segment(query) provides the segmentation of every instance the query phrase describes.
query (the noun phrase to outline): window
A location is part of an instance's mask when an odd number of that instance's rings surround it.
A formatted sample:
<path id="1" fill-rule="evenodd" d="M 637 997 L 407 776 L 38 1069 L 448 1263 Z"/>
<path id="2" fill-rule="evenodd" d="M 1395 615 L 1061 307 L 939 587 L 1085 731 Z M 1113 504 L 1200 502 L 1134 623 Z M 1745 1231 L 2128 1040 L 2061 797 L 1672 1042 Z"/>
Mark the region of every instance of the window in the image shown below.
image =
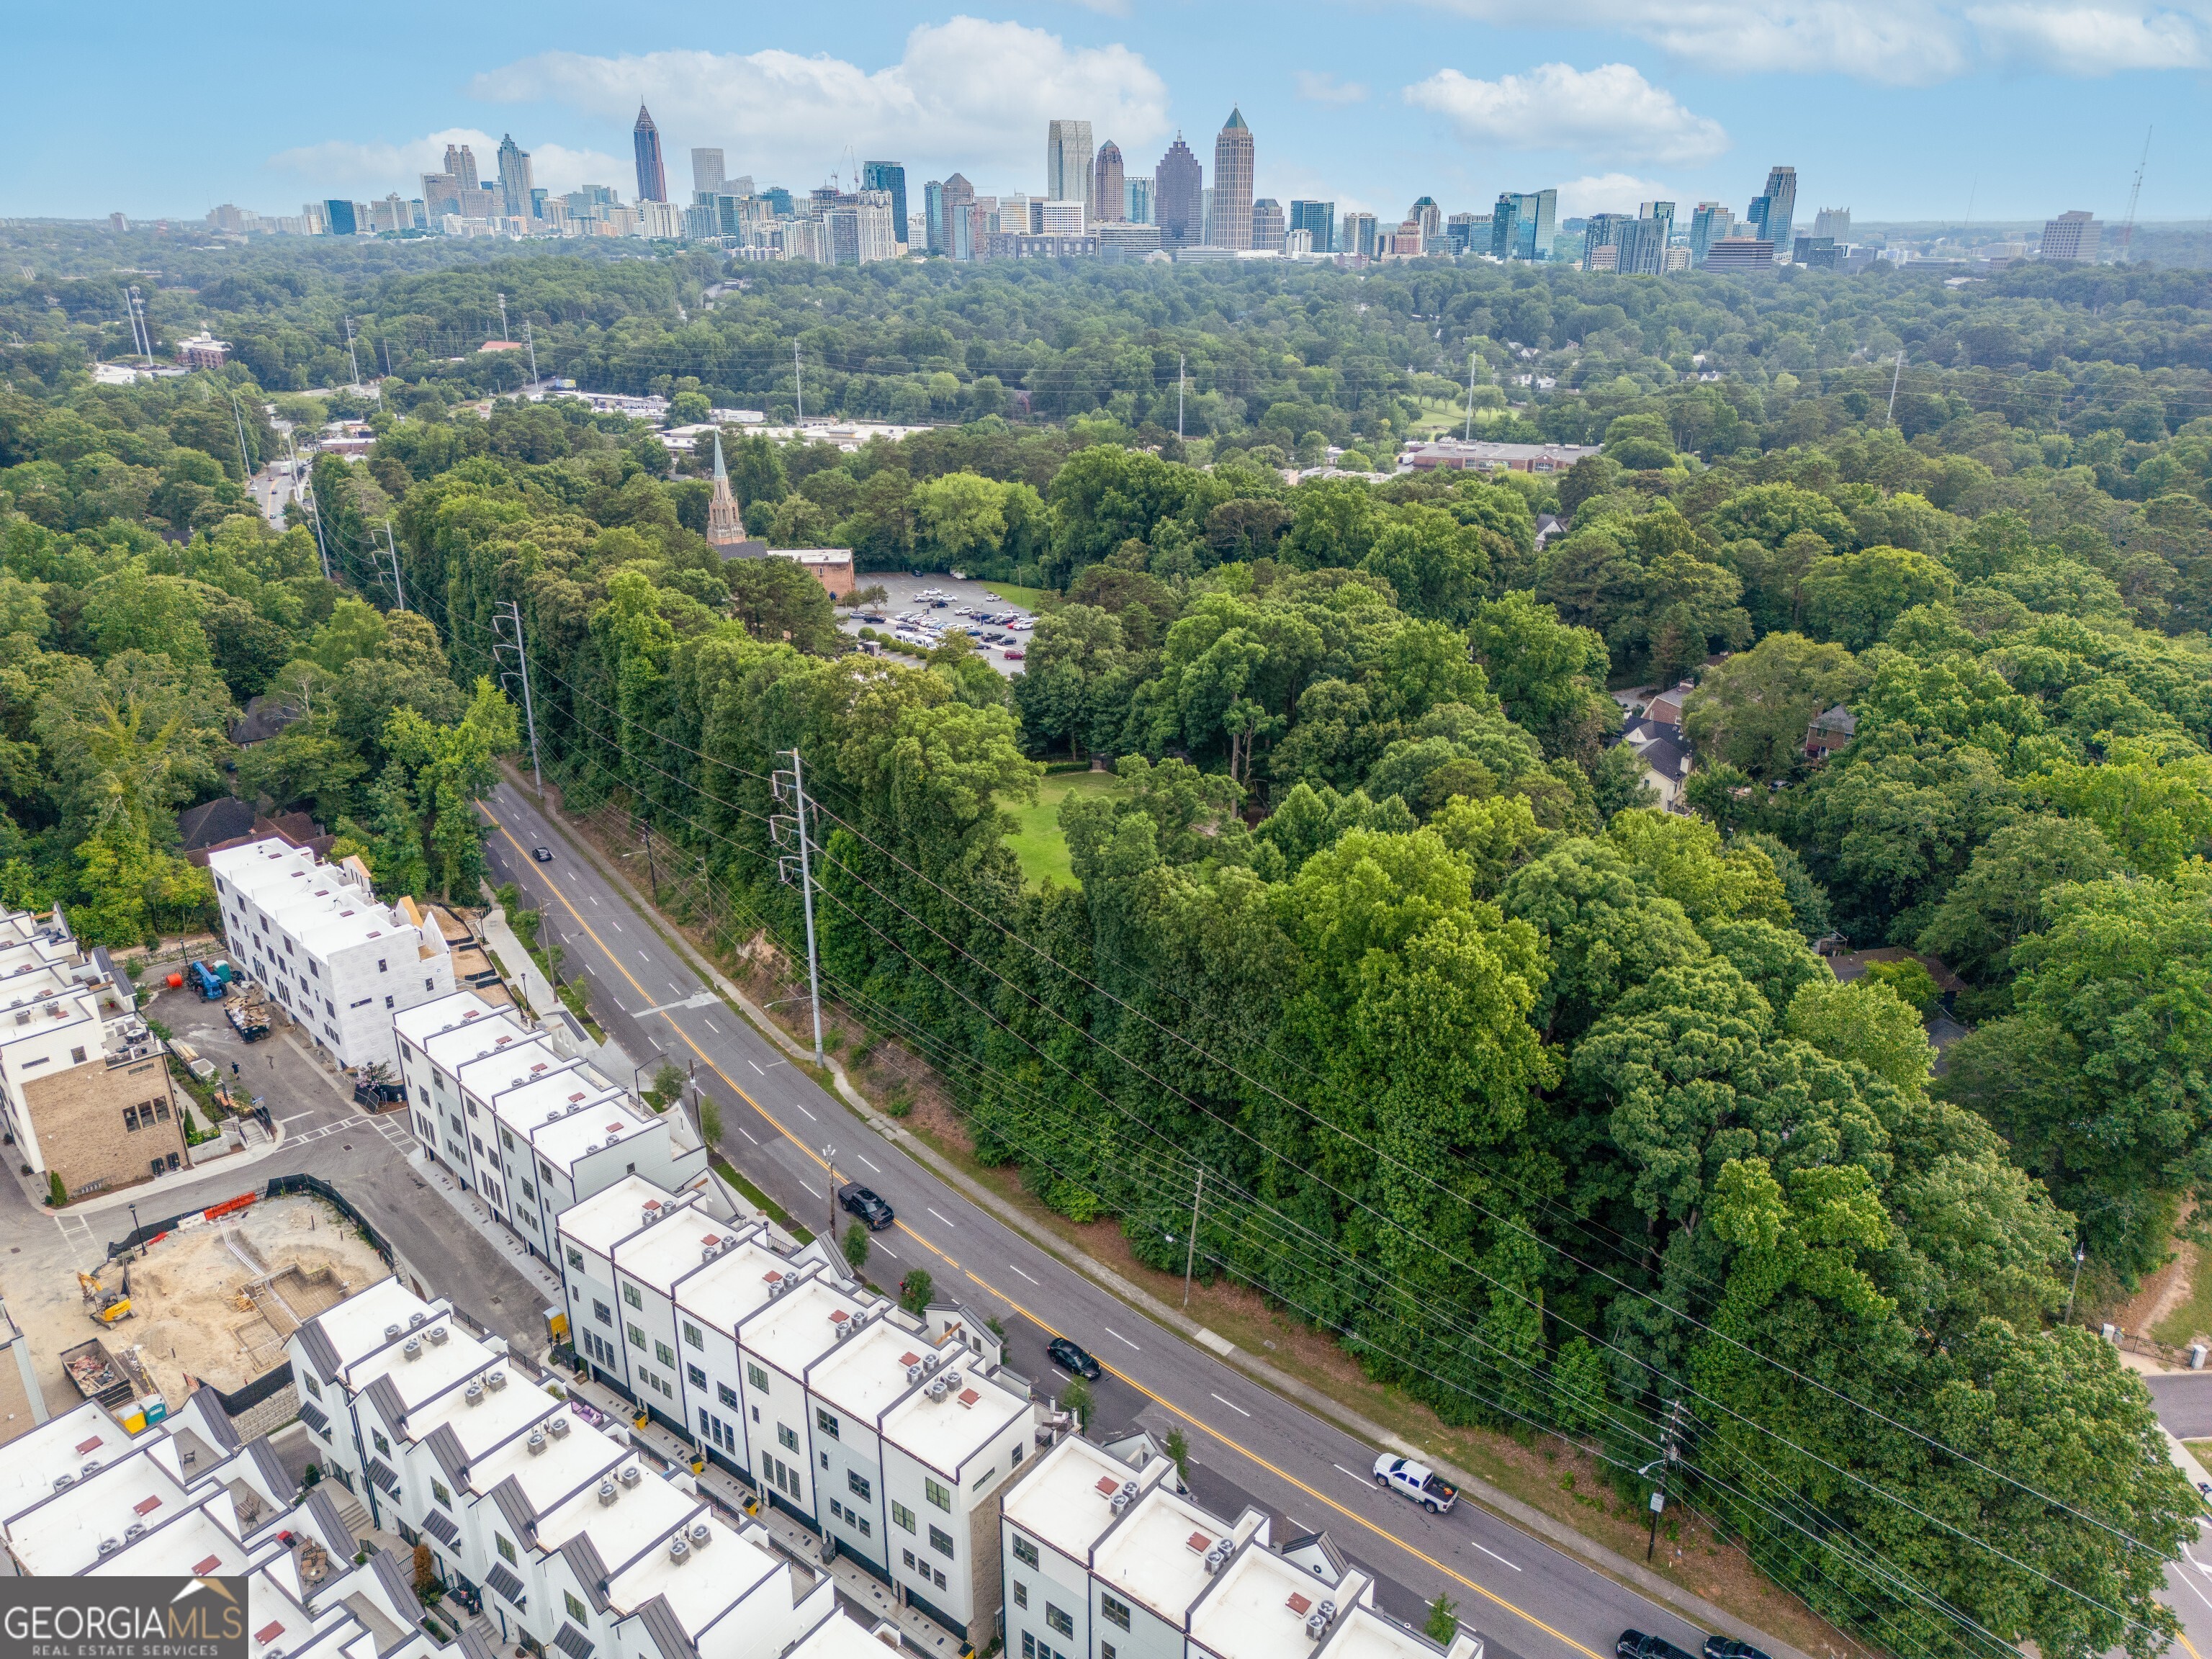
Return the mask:
<path id="1" fill-rule="evenodd" d="M 582 1254 L 579 1249 L 572 1246 L 566 1249 L 566 1257 L 569 1266 L 580 1270 L 584 1266 Z"/>
<path id="2" fill-rule="evenodd" d="M 1018 1608 L 1027 1609 L 1029 1603 L 1027 1585 L 1017 1580 L 1013 1584 L 1013 1599 L 1015 1606 Z"/>
<path id="3" fill-rule="evenodd" d="M 739 1401 L 734 1389 L 728 1384 L 717 1382 L 716 1387 L 717 1397 L 720 1403 L 733 1410 L 738 1407 Z"/>
<path id="4" fill-rule="evenodd" d="M 570 1619 L 580 1626 L 588 1622 L 588 1613 L 583 1603 L 573 1592 L 563 1590 L 564 1604 Z"/>
<path id="5" fill-rule="evenodd" d="M 452 1505 L 452 1498 L 450 1490 L 434 1478 L 432 1482 L 432 1488 L 434 1498 L 440 1504 L 450 1509 Z"/>
<path id="6" fill-rule="evenodd" d="M 647 1344 L 646 1336 L 641 1327 L 630 1323 L 627 1328 L 629 1340 L 633 1346 L 641 1351 L 645 1350 Z"/>
<path id="7" fill-rule="evenodd" d="M 434 981 L 431 978 L 426 977 L 424 981 L 424 988 L 427 993 L 434 990 Z"/>
<path id="8" fill-rule="evenodd" d="M 910 1508 L 895 1500 L 890 1504 L 891 1516 L 895 1523 L 902 1528 L 911 1533 L 916 1530 L 915 1516 Z M 914 1565 L 912 1557 L 909 1553 L 906 1562 L 910 1566 Z"/>
<path id="9" fill-rule="evenodd" d="M 653 1345 L 656 1358 L 663 1365 L 672 1367 L 676 1364 L 673 1350 L 666 1344 L 656 1339 Z"/>
<path id="10" fill-rule="evenodd" d="M 641 1309 L 642 1304 L 641 1293 L 635 1285 L 625 1283 L 622 1287 L 623 1297 L 625 1303 L 634 1309 Z"/>
<path id="11" fill-rule="evenodd" d="M 391 1451 L 390 1444 L 384 1435 L 379 1431 L 372 1429 L 372 1440 L 376 1450 L 380 1455 L 389 1455 Z"/>
<path id="12" fill-rule="evenodd" d="M 925 1495 L 929 1504 L 949 1513 L 951 1508 L 950 1493 L 947 1488 L 933 1478 L 925 1477 Z"/>
<path id="13" fill-rule="evenodd" d="M 139 1127 L 139 1115 L 137 1106 L 125 1107 L 124 1114 L 126 1133 L 136 1133 Z"/>
<path id="14" fill-rule="evenodd" d="M 498 1133 L 501 1146 L 510 1152 L 514 1149 L 514 1143 L 511 1133 L 502 1127 Z"/>
<path id="15" fill-rule="evenodd" d="M 1033 1569 L 1040 1568 L 1039 1551 L 1034 1540 L 1016 1534 L 1013 1537 L 1013 1555 L 1017 1561 Z"/>
<path id="16" fill-rule="evenodd" d="M 319 1401 L 323 1395 L 319 1382 L 311 1375 L 303 1374 L 301 1378 L 311 1397 Z"/>
<path id="17" fill-rule="evenodd" d="M 916 1559 L 912 1550 L 908 1549 L 902 1552 L 903 1560 L 903 1565 L 910 1570 L 915 1570 L 917 1566 Z"/>
<path id="18" fill-rule="evenodd" d="M 155 1120 L 161 1121 L 169 1121 L 171 1115 L 168 1104 L 165 1099 L 153 1103 L 153 1109 Z"/>
<path id="19" fill-rule="evenodd" d="M 864 1501 L 870 1501 L 872 1498 L 872 1483 L 855 1471 L 848 1470 L 848 1490 Z"/>
<path id="20" fill-rule="evenodd" d="M 1012 1447 L 1011 1467 L 1018 1467 L 1024 1458 L 1024 1446 L 1020 1441 L 1016 1441 Z"/>
<path id="21" fill-rule="evenodd" d="M 756 1389 L 765 1392 L 769 1390 L 770 1385 L 769 1377 L 763 1368 L 755 1363 L 748 1362 L 746 1366 L 747 1380 L 750 1385 Z"/>
<path id="22" fill-rule="evenodd" d="M 1131 1616 L 1128 1604 L 1110 1594 L 1101 1591 L 1100 1612 L 1103 1618 L 1127 1632 L 1131 1628 Z"/>
<path id="23" fill-rule="evenodd" d="M 1037 1646 L 1034 1634 L 1024 1631 L 1023 1638 L 1024 1659 L 1037 1659 Z"/>
<path id="24" fill-rule="evenodd" d="M 1101 1642 L 1099 1645 L 1101 1659 L 1116 1659 L 1116 1649 L 1112 1643 Z"/>
<path id="25" fill-rule="evenodd" d="M 594 1299 L 593 1305 L 595 1316 L 601 1324 L 612 1325 L 611 1311 L 608 1305 L 603 1302 Z"/>
<path id="26" fill-rule="evenodd" d="M 696 1349 L 703 1349 L 703 1335 L 700 1328 L 687 1321 L 682 1322 L 682 1335 L 685 1344 Z"/>
<path id="27" fill-rule="evenodd" d="M 388 963 L 386 959 L 379 959 L 377 966 L 379 973 L 384 973 L 388 971 Z"/>
<path id="28" fill-rule="evenodd" d="M 87 1059 L 87 1051 L 84 1047 L 77 1046 L 71 1048 L 71 1060 L 73 1064 L 83 1065 Z"/>
<path id="29" fill-rule="evenodd" d="M 780 1423 L 777 1426 L 777 1436 L 779 1443 L 787 1450 L 796 1451 L 799 1449 L 798 1437 L 795 1430 Z"/>
<path id="30" fill-rule="evenodd" d="M 1064 1636 L 1072 1638 L 1073 1632 L 1073 1620 L 1070 1613 L 1048 1602 L 1046 1607 L 1046 1622 L 1050 1628 Z"/>
<path id="31" fill-rule="evenodd" d="M 933 1570 L 929 1575 L 937 1588 L 942 1589 L 946 1589 L 946 1581 L 944 1574 L 941 1570 Z"/>
<path id="32" fill-rule="evenodd" d="M 819 1454 L 821 1467 L 826 1472 L 830 1468 L 830 1460 L 826 1450 Z"/>
<path id="33" fill-rule="evenodd" d="M 386 996 L 384 1000 L 384 1004 L 386 1010 L 392 1010 L 394 1006 L 394 999 L 391 996 Z"/>
<path id="34" fill-rule="evenodd" d="M 515 1546 L 504 1535 L 495 1533 L 495 1542 L 500 1557 L 511 1565 L 518 1563 Z"/>
<path id="35" fill-rule="evenodd" d="M 831 1438 L 840 1438 L 840 1419 L 827 1410 L 817 1407 L 817 1428 Z"/>
<path id="36" fill-rule="evenodd" d="M 932 1523 L 928 1529 L 929 1541 L 932 1548 L 951 1559 L 954 1553 L 954 1545 L 951 1534 Z"/>
<path id="37" fill-rule="evenodd" d="M 707 1376 L 702 1368 L 696 1364 L 686 1364 L 686 1373 L 691 1387 L 704 1389 L 707 1382 Z"/>

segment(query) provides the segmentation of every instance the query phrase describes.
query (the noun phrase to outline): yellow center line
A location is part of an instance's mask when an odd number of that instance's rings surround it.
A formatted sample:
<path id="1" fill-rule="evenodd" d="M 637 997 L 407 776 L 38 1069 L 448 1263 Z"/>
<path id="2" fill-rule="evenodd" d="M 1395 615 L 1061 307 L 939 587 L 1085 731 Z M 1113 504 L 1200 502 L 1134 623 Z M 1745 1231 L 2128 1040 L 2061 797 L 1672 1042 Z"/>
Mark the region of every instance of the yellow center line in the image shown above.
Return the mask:
<path id="1" fill-rule="evenodd" d="M 2178 1638 L 2189 1655 L 2191 1659 L 2201 1659 L 2197 1650 L 2185 1632 L 2177 1629 L 2176 1634 Z"/>
<path id="2" fill-rule="evenodd" d="M 1316 1490 L 1209 1423 L 1179 1407 L 1117 1369 L 1100 1363 L 1116 1378 L 1258 1467 L 1553 1638 L 1588 1659 L 1606 1657 L 1384 1528 Z M 817 1152 L 766 1110 L 706 1054 L 665 1009 L 660 1014 L 703 1063 L 782 1136 L 834 1177 L 835 1171 Z M 641 997 L 648 994 L 549 877 L 549 889 Z M 1054 1338 L 1065 1334 L 1054 1325 L 969 1269 L 960 1269 L 967 1277 Z M 953 1268 L 960 1268 L 957 1261 L 903 1222 L 894 1220 L 896 1229 Z M 520 855 L 530 856 L 508 830 L 479 802 L 479 807 Z M 2200 1659 L 2192 1646 L 2190 1659 Z"/>

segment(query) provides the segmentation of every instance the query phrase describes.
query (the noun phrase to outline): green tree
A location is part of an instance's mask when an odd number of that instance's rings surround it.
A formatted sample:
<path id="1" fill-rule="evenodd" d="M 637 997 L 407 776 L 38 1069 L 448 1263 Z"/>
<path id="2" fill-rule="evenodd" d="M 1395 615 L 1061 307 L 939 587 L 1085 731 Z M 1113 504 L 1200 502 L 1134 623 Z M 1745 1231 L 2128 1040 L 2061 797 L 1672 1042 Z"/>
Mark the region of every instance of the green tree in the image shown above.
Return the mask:
<path id="1" fill-rule="evenodd" d="M 1617 730 L 1620 710 L 1602 690 L 1610 662 L 1603 641 L 1595 631 L 1562 623 L 1555 608 L 1522 591 L 1480 605 L 1468 632 L 1472 652 L 1510 718 L 1535 735 L 1547 755 L 1592 760 L 1608 730 Z"/>
<path id="2" fill-rule="evenodd" d="M 855 1276 L 864 1272 L 870 1256 L 872 1242 L 868 1229 L 856 1219 L 848 1228 L 842 1240 L 842 1253 L 846 1262 Z"/>
<path id="3" fill-rule="evenodd" d="M 929 1305 L 933 1291 L 933 1280 L 927 1270 L 917 1268 L 909 1272 L 900 1282 L 898 1297 L 901 1305 L 909 1313 L 919 1316 L 924 1313 Z"/>
<path id="4" fill-rule="evenodd" d="M 1847 983 L 1814 981 L 1799 989 L 1788 1003 L 1784 1025 L 1787 1033 L 1837 1060 L 1858 1063 L 1907 1094 L 1916 1096 L 1925 1091 L 1936 1056 L 1923 1028 L 1922 1013 L 1886 980 L 1869 975 Z"/>
<path id="5" fill-rule="evenodd" d="M 1096 1407 L 1095 1396 L 1088 1382 L 1079 1376 L 1073 1376 L 1064 1384 L 1060 1394 L 1060 1407 L 1073 1416 L 1079 1431 L 1087 1431 Z"/>
<path id="6" fill-rule="evenodd" d="M 1813 716 L 1839 702 L 1847 702 L 1867 678 L 1850 652 L 1840 645 L 1816 643 L 1796 633 L 1771 633 L 1749 651 L 1737 653 L 1705 672 L 1684 705 L 1684 728 L 1701 756 L 1723 760 L 1763 781 L 1787 777 L 1796 765 Z"/>
<path id="7" fill-rule="evenodd" d="M 1814 637 L 1838 642 L 1852 651 L 1864 650 L 1880 639 L 1896 618 L 1912 608 L 1949 598 L 1954 586 L 1949 571 L 1926 555 L 1890 546 L 1814 559 L 1802 581 L 1804 623 Z"/>
<path id="8" fill-rule="evenodd" d="M 1447 1595 L 1440 1592 L 1429 1605 L 1424 1626 L 1424 1632 L 1429 1639 L 1441 1646 L 1449 1648 L 1455 1639 L 1460 1624 L 1456 1604 Z"/>
<path id="9" fill-rule="evenodd" d="M 1938 957 L 1965 978 L 1984 986 L 2008 976 L 2012 948 L 2043 924 L 2045 894 L 2070 883 L 2098 881 L 2120 873 L 2123 866 L 2094 822 L 2039 813 L 1998 831 L 1974 853 L 1966 872 L 1945 896 L 1917 941 L 1919 950 Z"/>
<path id="10" fill-rule="evenodd" d="M 833 605 L 827 591 L 811 572 L 794 561 L 773 557 L 731 561 L 723 568 L 730 589 L 730 611 L 753 638 L 771 642 L 784 641 L 812 655 L 832 655 L 842 647 Z"/>

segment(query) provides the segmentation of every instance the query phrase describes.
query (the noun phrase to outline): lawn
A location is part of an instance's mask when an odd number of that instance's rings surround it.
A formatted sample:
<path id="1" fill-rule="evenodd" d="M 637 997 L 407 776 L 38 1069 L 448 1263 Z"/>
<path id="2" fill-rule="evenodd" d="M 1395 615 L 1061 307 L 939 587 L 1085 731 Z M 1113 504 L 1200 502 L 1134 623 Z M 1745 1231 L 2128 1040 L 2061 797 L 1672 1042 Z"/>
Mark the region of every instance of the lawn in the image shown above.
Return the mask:
<path id="1" fill-rule="evenodd" d="M 998 594 L 1002 599 L 1034 615 L 1038 612 L 1044 599 L 1054 595 L 1052 590 L 1024 586 L 995 580 L 982 584 L 988 591 Z"/>
<path id="2" fill-rule="evenodd" d="M 1005 839 L 1018 858 L 1027 883 L 1040 887 L 1048 879 L 1075 884 L 1067 848 L 1058 825 L 1057 816 L 1060 803 L 1073 793 L 1103 793 L 1116 788 L 1119 781 L 1110 774 L 1097 772 L 1069 772 L 1048 775 L 1040 781 L 1036 803 L 1012 808 L 1018 828 Z"/>

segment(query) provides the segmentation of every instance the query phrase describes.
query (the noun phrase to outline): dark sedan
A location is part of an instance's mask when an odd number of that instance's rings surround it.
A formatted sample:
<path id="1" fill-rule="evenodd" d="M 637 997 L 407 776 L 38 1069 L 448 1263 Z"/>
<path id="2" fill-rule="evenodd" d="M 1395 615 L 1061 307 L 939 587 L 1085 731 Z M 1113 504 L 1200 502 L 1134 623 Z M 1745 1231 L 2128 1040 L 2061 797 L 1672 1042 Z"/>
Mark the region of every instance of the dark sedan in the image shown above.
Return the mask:
<path id="1" fill-rule="evenodd" d="M 1704 1659 L 1770 1659 L 1769 1656 L 1762 1650 L 1740 1640 L 1717 1636 L 1708 1636 L 1703 1644 Z"/>
<path id="2" fill-rule="evenodd" d="M 1099 1362 L 1079 1346 L 1066 1339 L 1055 1337 L 1047 1344 L 1047 1354 L 1054 1364 L 1073 1375 L 1090 1380 L 1097 1380 L 1103 1373 Z"/>
<path id="3" fill-rule="evenodd" d="M 1617 1659 L 1692 1659 L 1685 1650 L 1659 1637 L 1629 1629 L 1624 1631 L 1617 1639 L 1615 1648 Z"/>
<path id="4" fill-rule="evenodd" d="M 879 1231 L 890 1225 L 896 1218 L 890 1205 L 866 1186 L 848 1182 L 839 1190 L 838 1198 L 840 1206 L 857 1218 L 872 1231 Z"/>

